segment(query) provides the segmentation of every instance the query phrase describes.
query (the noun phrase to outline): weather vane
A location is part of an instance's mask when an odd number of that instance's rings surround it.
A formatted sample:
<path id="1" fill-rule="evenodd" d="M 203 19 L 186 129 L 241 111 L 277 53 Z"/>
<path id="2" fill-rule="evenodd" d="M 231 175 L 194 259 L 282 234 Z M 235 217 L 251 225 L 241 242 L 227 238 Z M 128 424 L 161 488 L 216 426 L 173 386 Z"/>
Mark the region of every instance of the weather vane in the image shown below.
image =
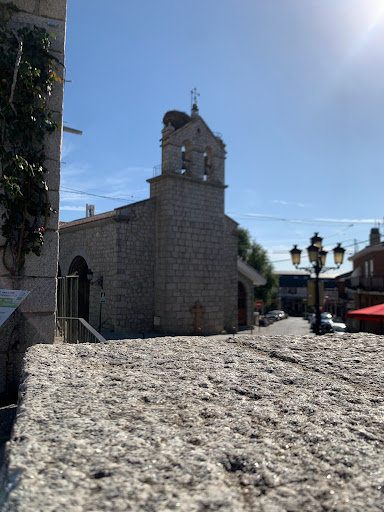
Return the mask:
<path id="1" fill-rule="evenodd" d="M 197 89 L 195 88 L 190 91 L 191 95 L 191 112 L 193 109 L 193 105 L 196 105 L 197 107 L 197 97 L 201 96 L 200 95 L 200 93 L 197 93 Z"/>

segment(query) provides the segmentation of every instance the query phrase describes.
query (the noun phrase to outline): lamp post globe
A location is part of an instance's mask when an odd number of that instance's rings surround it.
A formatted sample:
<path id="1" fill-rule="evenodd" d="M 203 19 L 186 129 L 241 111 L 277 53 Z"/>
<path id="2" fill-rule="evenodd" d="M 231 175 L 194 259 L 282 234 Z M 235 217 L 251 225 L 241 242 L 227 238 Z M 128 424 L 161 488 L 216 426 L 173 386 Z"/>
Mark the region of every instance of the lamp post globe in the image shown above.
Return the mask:
<path id="1" fill-rule="evenodd" d="M 321 266 L 324 267 L 326 262 L 327 251 L 323 250 L 320 250 L 318 255 L 319 257 Z"/>
<path id="2" fill-rule="evenodd" d="M 308 257 L 311 264 L 316 264 L 318 261 L 318 257 L 319 249 L 316 245 L 312 244 L 311 245 L 307 247 Z"/>
<path id="3" fill-rule="evenodd" d="M 311 239 L 311 244 L 317 247 L 318 247 L 319 250 L 322 249 L 322 242 L 323 238 L 319 236 L 318 232 L 315 232 L 313 237 Z"/>
<path id="4" fill-rule="evenodd" d="M 337 269 L 338 268 L 342 265 L 344 257 L 345 250 L 342 246 L 341 248 L 341 243 L 338 243 L 337 247 L 335 247 L 333 251 L 334 252 L 334 256 L 335 264 L 337 265 Z"/>
<path id="5" fill-rule="evenodd" d="M 290 255 L 291 253 L 292 264 L 297 267 L 300 263 L 301 253 L 302 251 L 296 247 L 298 246 L 296 245 L 295 244 L 292 250 L 291 248 Z"/>

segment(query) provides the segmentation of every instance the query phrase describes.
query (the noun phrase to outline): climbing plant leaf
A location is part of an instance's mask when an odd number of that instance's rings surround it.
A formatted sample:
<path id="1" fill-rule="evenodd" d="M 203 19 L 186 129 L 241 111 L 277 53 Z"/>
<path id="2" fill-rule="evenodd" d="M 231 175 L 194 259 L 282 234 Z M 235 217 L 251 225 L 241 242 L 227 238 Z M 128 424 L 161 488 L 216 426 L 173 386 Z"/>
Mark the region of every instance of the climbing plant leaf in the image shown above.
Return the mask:
<path id="1" fill-rule="evenodd" d="M 1 247 L 3 252 L 3 264 L 10 273 L 18 275 L 25 259 L 25 255 L 32 253 L 39 256 L 43 245 L 48 216 L 52 213 L 56 213 L 48 201 L 48 188 L 45 176 L 48 171 L 45 165 L 45 142 L 47 134 L 53 134 L 59 127 L 47 105 L 47 101 L 56 83 L 62 81 L 58 74 L 58 64 L 50 49 L 52 36 L 40 27 L 24 27 L 14 31 L 3 24 L 0 27 L 0 205 L 2 209 L 2 219 L 1 234 L 5 241 Z"/>

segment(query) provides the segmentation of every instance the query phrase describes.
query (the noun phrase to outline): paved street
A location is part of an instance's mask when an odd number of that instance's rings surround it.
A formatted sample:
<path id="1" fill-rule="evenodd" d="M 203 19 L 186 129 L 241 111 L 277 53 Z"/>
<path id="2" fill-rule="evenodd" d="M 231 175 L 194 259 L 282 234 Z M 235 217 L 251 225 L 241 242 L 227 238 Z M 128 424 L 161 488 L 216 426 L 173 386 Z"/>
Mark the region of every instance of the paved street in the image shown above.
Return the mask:
<path id="1" fill-rule="evenodd" d="M 276 322 L 267 327 L 260 328 L 260 334 L 269 335 L 304 335 L 313 334 L 310 330 L 309 326 L 309 322 L 305 320 L 301 317 L 289 317 L 289 318 Z M 255 334 L 259 334 L 259 330 L 257 327 L 254 332 Z"/>
<path id="2" fill-rule="evenodd" d="M 300 317 L 289 317 L 289 318 L 275 322 L 266 327 L 256 327 L 252 330 L 241 330 L 234 336 L 240 336 L 246 334 L 269 336 L 274 335 L 294 335 L 298 336 L 309 335 L 314 336 L 314 334 L 309 327 L 309 322 Z M 209 338 L 213 338 L 222 341 L 228 339 L 228 334 L 222 334 L 216 335 L 206 336 Z"/>

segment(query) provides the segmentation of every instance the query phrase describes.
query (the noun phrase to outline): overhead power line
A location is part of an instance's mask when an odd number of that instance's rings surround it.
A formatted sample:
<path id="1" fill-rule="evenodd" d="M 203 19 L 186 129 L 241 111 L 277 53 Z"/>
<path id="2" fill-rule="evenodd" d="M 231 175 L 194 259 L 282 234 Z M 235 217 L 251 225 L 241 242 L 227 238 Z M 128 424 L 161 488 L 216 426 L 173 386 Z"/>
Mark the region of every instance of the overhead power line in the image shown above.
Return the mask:
<path id="1" fill-rule="evenodd" d="M 92 193 L 78 190 L 65 187 L 61 187 L 61 191 L 66 192 L 87 196 L 90 196 L 97 197 L 114 201 L 126 203 L 127 202 L 134 202 L 134 200 L 127 197 L 120 197 L 122 198 L 102 195 Z M 130 196 L 131 198 L 134 196 Z"/>
<path id="2" fill-rule="evenodd" d="M 307 224 L 330 224 L 334 225 L 341 224 L 343 225 L 348 224 L 367 224 L 371 222 L 370 220 L 358 219 L 354 220 L 348 219 L 344 220 L 322 219 L 294 219 L 278 217 L 267 215 L 252 213 L 242 213 L 230 212 L 227 214 L 236 217 L 246 217 L 251 218 L 254 220 L 262 220 L 286 222 L 290 223 Z M 372 223 L 381 223 L 384 221 L 376 219 L 372 219 Z"/>
<path id="3" fill-rule="evenodd" d="M 361 241 L 355 242 L 354 243 L 343 246 L 345 248 L 347 248 L 355 245 L 355 243 L 360 244 L 364 244 L 369 242 L 369 240 L 365 240 Z M 274 264 L 275 263 L 279 263 L 284 262 L 291 261 L 291 258 L 288 258 L 280 260 L 276 260 L 270 261 Z M 303 254 L 303 258 L 307 258 L 308 256 L 305 254 Z M 289 252 L 289 250 L 285 251 L 288 252 Z M 342 241 L 341 243 L 343 243 Z"/>

